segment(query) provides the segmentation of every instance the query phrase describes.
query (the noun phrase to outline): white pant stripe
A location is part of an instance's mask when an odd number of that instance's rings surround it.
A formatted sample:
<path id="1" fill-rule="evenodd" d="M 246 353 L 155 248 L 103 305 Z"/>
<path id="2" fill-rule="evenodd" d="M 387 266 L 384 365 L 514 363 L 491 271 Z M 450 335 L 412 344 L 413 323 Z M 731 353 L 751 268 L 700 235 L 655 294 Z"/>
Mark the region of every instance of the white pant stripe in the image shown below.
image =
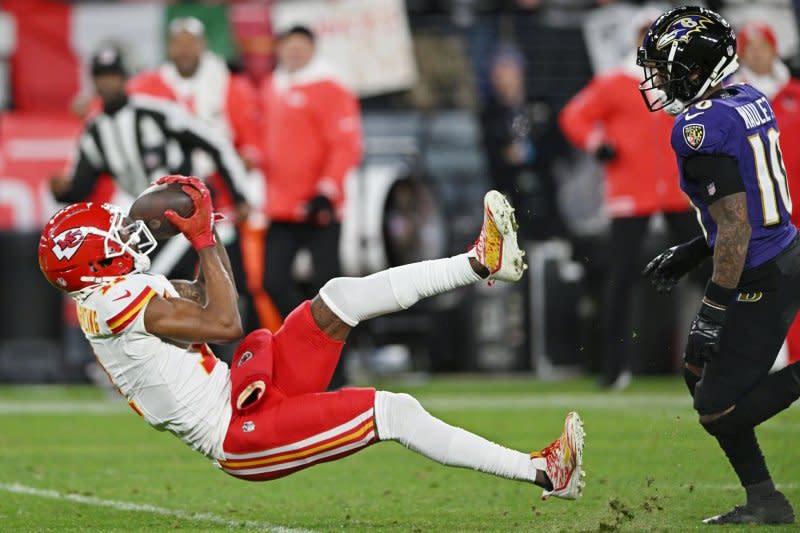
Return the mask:
<path id="1" fill-rule="evenodd" d="M 371 408 L 349 421 L 334 428 L 297 442 L 278 447 L 268 449 L 261 451 L 243 454 L 235 454 L 225 452 L 225 460 L 235 460 L 260 458 L 297 450 L 317 443 L 328 439 L 351 430 L 373 416 L 373 408 Z"/>
<path id="2" fill-rule="evenodd" d="M 372 429 L 365 437 L 358 441 L 300 459 L 293 461 L 266 466 L 240 470 L 223 468 L 225 472 L 235 475 L 251 475 L 291 469 L 321 460 L 328 457 L 360 448 L 366 446 L 374 437 L 376 433 Z"/>

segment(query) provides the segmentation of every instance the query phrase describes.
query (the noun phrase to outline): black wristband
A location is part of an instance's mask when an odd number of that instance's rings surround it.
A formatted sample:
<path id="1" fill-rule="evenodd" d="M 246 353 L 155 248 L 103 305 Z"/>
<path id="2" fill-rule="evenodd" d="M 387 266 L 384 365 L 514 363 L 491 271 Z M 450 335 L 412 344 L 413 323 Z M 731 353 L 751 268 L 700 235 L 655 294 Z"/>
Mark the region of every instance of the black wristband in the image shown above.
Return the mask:
<path id="1" fill-rule="evenodd" d="M 731 302 L 737 293 L 737 289 L 733 288 L 726 288 L 719 285 L 710 280 L 709 280 L 706 287 L 704 302 L 711 305 L 715 304 L 718 306 L 727 307 Z"/>

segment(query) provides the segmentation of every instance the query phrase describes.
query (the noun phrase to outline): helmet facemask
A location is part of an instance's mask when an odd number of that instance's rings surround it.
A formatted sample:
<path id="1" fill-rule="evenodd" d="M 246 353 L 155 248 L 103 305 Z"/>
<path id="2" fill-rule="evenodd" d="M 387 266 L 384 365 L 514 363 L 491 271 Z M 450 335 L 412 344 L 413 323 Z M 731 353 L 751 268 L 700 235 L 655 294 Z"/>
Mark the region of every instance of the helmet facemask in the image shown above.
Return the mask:
<path id="1" fill-rule="evenodd" d="M 643 68 L 644 74 L 643 80 L 639 86 L 639 90 L 649 111 L 653 112 L 663 110 L 669 114 L 676 115 L 685 109 L 685 102 L 697 91 L 691 79 L 692 69 L 688 66 L 676 61 L 667 59 L 656 59 L 648 58 L 645 48 L 640 48 L 637 57 L 637 64 Z"/>
<path id="2" fill-rule="evenodd" d="M 108 232 L 94 227 L 82 227 L 84 233 L 103 237 L 104 253 L 104 262 L 127 254 L 133 259 L 134 268 L 128 274 L 144 272 L 150 268 L 150 259 L 148 255 L 157 247 L 157 242 L 144 222 L 140 220 L 131 221 L 119 207 L 111 204 L 103 204 L 103 208 L 111 214 Z M 117 276 L 82 276 L 81 281 L 96 283 L 104 283 L 112 280 Z"/>

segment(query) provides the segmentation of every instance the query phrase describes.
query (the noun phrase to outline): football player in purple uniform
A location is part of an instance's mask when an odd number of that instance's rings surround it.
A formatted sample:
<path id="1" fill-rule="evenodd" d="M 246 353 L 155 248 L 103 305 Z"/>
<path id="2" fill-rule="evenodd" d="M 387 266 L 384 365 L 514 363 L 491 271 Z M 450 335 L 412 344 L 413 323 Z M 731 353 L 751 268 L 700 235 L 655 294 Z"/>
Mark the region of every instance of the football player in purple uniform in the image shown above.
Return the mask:
<path id="1" fill-rule="evenodd" d="M 722 81 L 738 69 L 735 34 L 728 22 L 715 12 L 700 7 L 684 6 L 667 11 L 651 25 L 638 52 L 637 64 L 645 69 L 645 79 L 640 88 L 648 108 L 676 116 L 671 142 L 679 164 L 681 186 L 695 208 L 703 235 L 689 242 L 674 246 L 653 259 L 643 270 L 659 291 L 668 291 L 690 270 L 713 255 L 713 274 L 689 332 L 684 357 L 684 376 L 703 428 L 717 439 L 746 491 L 746 503 L 726 513 L 703 520 L 708 524 L 749 523 L 794 523 L 792 504 L 774 487 L 753 428 L 782 411 L 800 396 L 800 366 L 796 363 L 770 375 L 771 368 L 800 303 L 800 244 L 796 227 L 790 222 L 791 202 L 779 142 L 779 128 L 767 98 L 748 84 L 724 85 Z"/>

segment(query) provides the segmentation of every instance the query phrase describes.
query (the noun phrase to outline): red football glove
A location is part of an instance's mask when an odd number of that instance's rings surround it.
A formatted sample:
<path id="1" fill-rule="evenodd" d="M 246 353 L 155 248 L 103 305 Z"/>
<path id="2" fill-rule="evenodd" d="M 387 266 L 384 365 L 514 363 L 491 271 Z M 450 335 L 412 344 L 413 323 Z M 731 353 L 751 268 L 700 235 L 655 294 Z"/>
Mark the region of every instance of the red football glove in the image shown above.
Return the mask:
<path id="1" fill-rule="evenodd" d="M 175 211 L 170 209 L 165 211 L 164 216 L 177 227 L 197 251 L 215 245 L 215 239 L 213 231 L 213 210 L 209 191 L 203 183 L 195 178 L 197 184 L 184 184 L 181 189 L 192 198 L 195 208 L 193 214 L 187 218 L 180 217 Z M 180 183 L 186 183 L 181 181 L 172 181 Z"/>
<path id="2" fill-rule="evenodd" d="M 189 185 L 202 192 L 208 188 L 203 181 L 193 176 L 175 175 L 167 175 L 160 178 L 153 182 L 154 185 L 158 185 L 176 183 L 180 183 L 185 185 Z M 217 212 L 213 212 L 212 217 L 213 222 L 218 222 L 226 220 L 228 219 L 223 213 Z"/>
<path id="3" fill-rule="evenodd" d="M 199 178 L 192 176 L 188 176 L 176 174 L 174 175 L 167 175 L 157 179 L 153 184 L 159 185 L 177 183 L 193 186 L 199 190 L 206 186 Z"/>

